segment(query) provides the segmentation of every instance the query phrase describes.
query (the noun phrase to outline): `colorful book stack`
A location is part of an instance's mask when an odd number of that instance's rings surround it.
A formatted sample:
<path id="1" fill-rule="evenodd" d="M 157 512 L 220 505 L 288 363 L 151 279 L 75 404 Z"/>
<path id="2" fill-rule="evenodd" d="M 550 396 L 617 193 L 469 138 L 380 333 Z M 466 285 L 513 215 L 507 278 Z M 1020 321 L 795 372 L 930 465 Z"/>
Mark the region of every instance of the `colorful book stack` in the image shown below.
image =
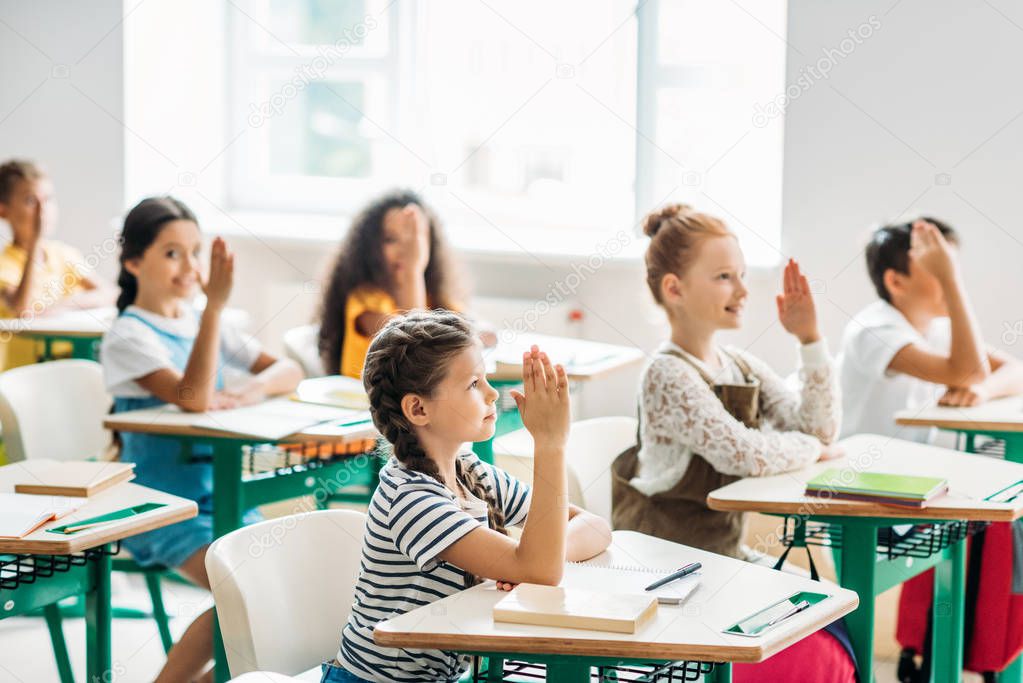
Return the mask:
<path id="1" fill-rule="evenodd" d="M 840 469 L 829 469 L 806 483 L 806 494 L 818 497 L 854 500 L 921 508 L 934 498 L 948 492 L 948 481 L 942 478 L 869 472 L 856 472 Z"/>

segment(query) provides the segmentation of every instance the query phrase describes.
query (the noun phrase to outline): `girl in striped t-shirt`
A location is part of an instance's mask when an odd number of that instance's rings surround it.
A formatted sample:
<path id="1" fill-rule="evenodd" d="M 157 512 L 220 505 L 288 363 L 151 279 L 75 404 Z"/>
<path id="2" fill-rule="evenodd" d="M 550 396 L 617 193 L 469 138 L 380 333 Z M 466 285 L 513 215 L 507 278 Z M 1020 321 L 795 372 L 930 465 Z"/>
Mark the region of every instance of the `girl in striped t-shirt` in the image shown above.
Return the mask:
<path id="1" fill-rule="evenodd" d="M 553 367 L 546 355 L 534 347 L 523 356 L 524 392 L 514 394 L 525 425 L 535 440 L 534 489 L 463 449 L 463 444 L 488 439 L 494 434 L 497 393 L 486 381 L 480 341 L 464 318 L 447 311 L 413 312 L 391 320 L 371 342 L 363 374 L 375 425 L 392 445 L 394 456 L 380 474 L 380 483 L 369 506 L 360 575 L 355 590 L 355 602 L 335 661 L 324 664 L 322 682 L 397 681 L 456 681 L 468 666 L 468 659 L 446 651 L 387 648 L 375 645 L 372 634 L 376 623 L 446 597 L 489 577 L 505 590 L 520 582 L 559 584 L 565 560 L 583 560 L 602 552 L 611 542 L 608 522 L 567 503 L 565 449 L 570 421 L 568 382 L 562 366 Z M 525 523 L 519 541 L 507 536 L 505 527 Z"/>

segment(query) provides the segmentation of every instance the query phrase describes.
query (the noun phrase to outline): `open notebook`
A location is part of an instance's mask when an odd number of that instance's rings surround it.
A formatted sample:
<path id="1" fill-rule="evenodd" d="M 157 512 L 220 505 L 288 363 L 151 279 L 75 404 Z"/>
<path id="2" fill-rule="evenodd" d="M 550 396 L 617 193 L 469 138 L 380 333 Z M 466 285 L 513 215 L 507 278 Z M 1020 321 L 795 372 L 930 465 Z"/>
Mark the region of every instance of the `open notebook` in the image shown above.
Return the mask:
<path id="1" fill-rule="evenodd" d="M 60 496 L 11 493 L 0 493 L 0 538 L 23 538 L 39 527 L 52 520 L 58 519 L 78 509 L 88 501 L 84 498 L 73 498 Z"/>
<path id="2" fill-rule="evenodd" d="M 665 605 L 679 605 L 695 591 L 700 581 L 700 573 L 698 572 L 672 582 L 653 591 L 646 592 L 645 587 L 673 572 L 630 565 L 615 565 L 611 566 L 594 564 L 592 560 L 585 562 L 570 562 L 566 564 L 563 584 L 593 586 L 598 586 L 610 593 L 643 595 L 656 597 L 659 603 Z"/>
<path id="3" fill-rule="evenodd" d="M 328 421 L 342 421 L 361 418 L 366 411 L 350 410 L 293 401 L 284 398 L 271 400 L 259 404 L 233 409 L 214 411 L 198 414 L 192 422 L 192 426 L 237 434 L 237 435 L 275 441 Z"/>

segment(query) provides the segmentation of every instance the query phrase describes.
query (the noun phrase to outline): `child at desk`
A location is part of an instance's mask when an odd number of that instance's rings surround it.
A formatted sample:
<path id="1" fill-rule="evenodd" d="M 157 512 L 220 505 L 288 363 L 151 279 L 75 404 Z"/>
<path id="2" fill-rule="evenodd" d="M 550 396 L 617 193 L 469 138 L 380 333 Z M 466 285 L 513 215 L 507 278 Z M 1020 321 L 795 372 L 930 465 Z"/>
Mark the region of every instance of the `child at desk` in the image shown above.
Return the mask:
<path id="1" fill-rule="evenodd" d="M 114 413 L 170 404 L 195 412 L 255 403 L 269 396 L 292 391 L 303 377 L 297 363 L 269 355 L 253 340 L 230 328 L 221 317 L 233 285 L 233 257 L 220 237 L 213 241 L 208 278 L 200 273 L 201 236 L 195 216 L 184 204 L 170 197 L 144 199 L 127 214 L 121 237 L 119 315 L 102 341 L 101 355 L 106 385 L 115 400 Z M 183 459 L 179 440 L 154 435 L 122 433 L 121 461 L 134 462 L 137 483 L 198 501 L 199 514 L 196 518 L 125 540 L 124 545 L 141 566 L 160 565 L 172 567 L 198 585 L 209 588 L 204 552 L 212 540 L 212 464 Z M 171 652 L 157 681 L 211 680 L 211 673 L 200 679 L 212 656 L 212 611 L 205 612 L 190 625 Z M 222 382 L 225 364 L 252 373 L 242 384 L 228 389 Z M 207 298 L 206 308 L 199 317 L 190 302 L 200 286 Z M 247 523 L 260 519 L 256 510 L 245 514 Z"/>
<path id="2" fill-rule="evenodd" d="M 0 317 L 29 317 L 57 312 L 112 305 L 115 297 L 114 287 L 93 273 L 80 252 L 72 246 L 50 239 L 57 222 L 57 205 L 52 181 L 40 167 L 31 161 L 14 159 L 0 165 L 0 216 L 9 223 L 12 241 L 0 252 Z M 9 368 L 36 362 L 35 345 L 32 340 L 16 338 L 7 343 L 6 356 L 0 367 Z"/>
<path id="3" fill-rule="evenodd" d="M 613 520 L 615 529 L 630 529 L 745 560 L 742 540 L 745 518 L 741 513 L 714 512 L 706 506 L 706 494 L 741 477 L 769 475 L 792 470 L 839 454 L 836 446 L 830 445 L 839 430 L 840 404 L 835 373 L 824 340 L 819 333 L 813 299 L 806 279 L 793 260 L 784 269 L 784 292 L 776 298 L 780 325 L 799 341 L 801 390 L 794 393 L 770 367 L 746 351 L 717 345 L 714 338 L 718 331 L 739 328 L 747 295 L 744 257 L 734 234 L 720 220 L 678 203 L 647 216 L 644 231 L 651 239 L 646 253 L 647 283 L 656 301 L 666 310 L 671 329 L 670 340 L 662 344 L 642 375 L 640 404 L 640 444 L 620 455 L 613 465 Z"/>
<path id="4" fill-rule="evenodd" d="M 523 393 L 513 393 L 525 425 L 535 439 L 535 484 L 533 489 L 463 449 L 463 444 L 488 439 L 494 434 L 497 393 L 485 379 L 481 344 L 471 326 L 459 315 L 446 311 L 416 312 L 390 320 L 371 342 L 363 374 L 374 424 L 391 444 L 393 456 L 380 473 L 380 482 L 370 504 L 355 600 L 335 661 L 323 664 L 323 682 L 457 681 L 467 668 L 469 659 L 445 651 L 386 648 L 373 643 L 373 630 L 376 623 L 450 595 L 487 578 L 498 580 L 499 588 L 508 590 L 514 582 L 558 584 L 566 560 L 585 560 L 604 551 L 612 538 L 606 521 L 567 503 L 565 448 L 570 421 L 568 380 L 563 366 L 555 367 L 535 346 L 523 356 Z M 518 541 L 506 535 L 506 526 L 526 524 Z"/>
<path id="5" fill-rule="evenodd" d="M 896 426 L 893 415 L 900 410 L 926 407 L 935 401 L 948 406 L 970 406 L 998 397 L 1023 392 L 1023 363 L 984 344 L 969 302 L 957 259 L 958 234 L 947 223 L 925 216 L 910 223 L 885 226 L 875 232 L 865 251 L 868 273 L 879 299 L 855 315 L 845 329 L 840 363 L 845 416 L 844 434 L 868 432 L 923 442 L 933 440 L 934 429 Z M 971 566 L 984 590 L 971 588 L 967 595 L 968 613 L 988 614 L 989 620 L 978 620 L 967 632 L 966 667 L 979 672 L 1003 667 L 1005 652 L 1015 652 L 1023 642 L 1018 629 L 1010 634 L 998 630 L 999 619 L 1019 619 L 1013 595 L 989 573 L 1020 554 L 1012 539 L 1020 537 L 1018 522 L 1013 533 L 1005 525 L 993 525 L 971 542 Z M 908 677 L 916 668 L 912 654 L 928 651 L 925 636 L 932 599 L 933 571 L 908 580 L 901 589 L 896 636 L 904 648 L 900 668 Z M 895 528 L 902 534 L 912 530 L 908 525 Z"/>
<path id="6" fill-rule="evenodd" d="M 370 340 L 392 316 L 402 311 L 432 308 L 460 310 L 461 285 L 460 279 L 435 215 L 415 193 L 402 191 L 388 194 L 372 202 L 355 217 L 334 263 L 320 309 L 319 351 L 327 373 L 360 378 Z M 483 332 L 488 347 L 497 341 L 493 333 Z"/>
<path id="7" fill-rule="evenodd" d="M 643 231 L 651 238 L 646 253 L 647 283 L 657 303 L 665 309 L 671 328 L 670 340 L 663 343 L 644 372 L 641 382 L 639 443 L 620 455 L 612 466 L 613 525 L 741 559 L 751 559 L 742 542 L 745 514 L 711 511 L 705 501 L 710 492 L 742 477 L 771 475 L 800 468 L 819 459 L 838 457 L 841 449 L 831 444 L 839 430 L 840 402 L 834 369 L 817 324 L 815 307 L 807 280 L 793 260 L 784 269 L 783 293 L 776 297 L 779 322 L 799 342 L 801 390 L 794 393 L 768 365 L 744 350 L 717 345 L 714 338 L 719 330 L 738 329 L 747 297 L 744 257 L 735 236 L 720 220 L 677 203 L 647 216 Z M 735 665 L 735 681 L 790 681 L 798 669 L 798 680 L 819 683 L 852 683 L 856 678 L 851 648 L 841 628 L 832 626 L 827 633 L 819 632 L 757 665 Z"/>
<path id="8" fill-rule="evenodd" d="M 879 299 L 855 315 L 844 331 L 840 365 L 844 415 L 843 436 L 866 432 L 919 441 L 930 441 L 932 429 L 895 426 L 894 413 L 904 409 L 921 408 L 937 400 L 943 405 L 968 406 L 1002 396 L 1023 392 L 1023 364 L 1005 353 L 984 345 L 961 278 L 956 251 L 958 236 L 951 227 L 933 218 L 922 218 L 910 223 L 878 228 L 866 249 L 867 269 Z"/>

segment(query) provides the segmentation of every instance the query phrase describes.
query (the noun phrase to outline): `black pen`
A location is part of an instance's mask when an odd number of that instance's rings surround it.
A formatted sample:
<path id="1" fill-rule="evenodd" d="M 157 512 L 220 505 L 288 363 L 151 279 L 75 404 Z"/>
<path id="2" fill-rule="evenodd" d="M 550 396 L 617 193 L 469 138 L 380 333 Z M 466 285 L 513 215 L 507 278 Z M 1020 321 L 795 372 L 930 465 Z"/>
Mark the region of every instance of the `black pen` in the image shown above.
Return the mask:
<path id="1" fill-rule="evenodd" d="M 683 567 L 677 571 L 653 583 L 645 588 L 646 591 L 654 590 L 674 581 L 689 575 L 698 570 L 702 567 L 702 563 L 698 562 L 693 562 Z"/>

